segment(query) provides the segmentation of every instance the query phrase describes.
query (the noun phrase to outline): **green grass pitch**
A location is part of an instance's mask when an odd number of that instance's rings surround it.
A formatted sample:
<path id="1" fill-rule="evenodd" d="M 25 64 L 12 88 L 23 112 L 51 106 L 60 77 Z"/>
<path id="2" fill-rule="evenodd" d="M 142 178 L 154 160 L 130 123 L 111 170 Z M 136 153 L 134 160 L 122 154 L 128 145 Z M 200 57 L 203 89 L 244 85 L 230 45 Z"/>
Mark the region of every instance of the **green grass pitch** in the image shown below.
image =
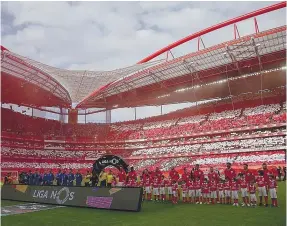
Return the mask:
<path id="1" fill-rule="evenodd" d="M 285 182 L 279 182 L 278 196 L 279 208 L 270 208 L 260 207 L 254 208 L 240 207 L 236 207 L 224 205 L 206 205 L 184 204 L 173 205 L 169 203 L 165 203 L 143 202 L 142 211 L 138 213 L 115 211 L 101 210 L 85 208 L 75 208 L 69 207 L 50 210 L 24 214 L 2 217 L 2 226 L 83 226 L 97 225 L 100 226 L 258 226 L 286 226 L 286 186 Z M 19 204 L 19 202 L 6 201 L 2 200 L 2 206 Z"/>

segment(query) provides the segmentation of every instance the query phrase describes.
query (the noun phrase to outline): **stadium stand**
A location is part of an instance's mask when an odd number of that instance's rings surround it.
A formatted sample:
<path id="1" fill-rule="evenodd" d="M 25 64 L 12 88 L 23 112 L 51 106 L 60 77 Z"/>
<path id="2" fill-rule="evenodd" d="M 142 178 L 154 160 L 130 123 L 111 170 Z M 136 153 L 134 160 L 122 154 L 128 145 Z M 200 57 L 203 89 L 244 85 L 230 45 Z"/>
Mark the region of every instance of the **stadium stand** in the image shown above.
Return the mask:
<path id="1" fill-rule="evenodd" d="M 93 123 L 73 125 L 61 123 L 57 121 L 38 118 L 29 116 L 7 109 L 1 108 L 2 118 L 2 159 L 1 168 L 7 171 L 12 170 L 21 171 L 31 169 L 45 170 L 50 169 L 54 171 L 61 169 L 79 169 L 83 172 L 90 168 L 94 160 L 105 154 L 115 154 L 123 157 L 140 172 L 146 168 L 152 170 L 159 166 L 163 172 L 167 172 L 170 168 L 175 167 L 180 170 L 184 167 L 192 168 L 196 164 L 200 164 L 203 169 L 213 166 L 219 169 L 224 168 L 226 162 L 232 162 L 235 168 L 239 168 L 244 161 L 254 168 L 259 167 L 264 161 L 272 165 L 285 163 L 286 130 L 283 123 L 286 123 L 286 102 L 279 104 L 254 105 L 235 109 L 226 109 L 221 111 L 216 109 L 210 109 L 203 114 L 193 115 L 181 115 L 181 112 L 190 110 L 179 111 L 177 119 L 173 113 L 160 117 L 154 117 L 143 120 L 106 125 Z"/>
<path id="2" fill-rule="evenodd" d="M 176 167 L 182 170 L 183 167 L 193 168 L 195 164 L 200 164 L 201 168 L 205 170 L 212 166 L 218 169 L 224 169 L 226 162 L 231 162 L 235 169 L 242 167 L 242 164 L 245 163 L 249 164 L 250 168 L 260 168 L 261 164 L 265 162 L 271 165 L 281 165 L 285 163 L 285 151 L 259 151 L 261 152 L 243 153 L 231 153 L 227 154 L 207 155 L 201 155 L 194 157 L 163 158 L 159 159 L 133 160 L 129 161 L 129 164 L 133 165 L 137 171 L 141 172 L 145 169 L 153 170 L 157 167 L 160 167 L 163 172 L 169 171 L 172 167 Z M 35 159 L 27 159 L 20 162 L 15 159 L 13 160 L 11 159 L 1 163 L 2 170 L 3 169 L 9 170 L 10 169 L 22 171 L 28 171 L 29 169 L 48 170 L 52 169 L 55 173 L 59 169 L 79 169 L 83 172 L 90 168 L 92 161 L 81 161 L 77 158 L 71 161 L 59 161 L 59 158 L 56 163 L 54 158 L 49 159 L 51 160 L 46 159 L 35 162 Z"/>
<path id="3" fill-rule="evenodd" d="M 216 113 L 178 118 L 180 119 L 165 120 L 157 122 L 151 122 L 148 118 L 146 123 L 142 119 L 140 124 L 129 124 L 125 125 L 123 123 L 109 127 L 105 125 L 92 123 L 75 125 L 63 124 L 54 120 L 48 120 L 29 116 L 6 109 L 1 108 L 2 118 L 2 130 L 9 132 L 12 132 L 24 135 L 39 135 L 39 134 L 47 136 L 68 136 L 87 137 L 96 136 L 98 140 L 102 140 L 101 138 L 108 140 L 124 140 L 147 139 L 171 136 L 185 135 L 194 132 L 214 131 L 237 128 L 254 125 L 255 126 L 264 125 L 275 122 L 286 122 L 286 112 L 283 111 L 284 107 L 279 104 L 271 104 L 267 105 L 262 105 L 251 108 L 224 111 Z"/>

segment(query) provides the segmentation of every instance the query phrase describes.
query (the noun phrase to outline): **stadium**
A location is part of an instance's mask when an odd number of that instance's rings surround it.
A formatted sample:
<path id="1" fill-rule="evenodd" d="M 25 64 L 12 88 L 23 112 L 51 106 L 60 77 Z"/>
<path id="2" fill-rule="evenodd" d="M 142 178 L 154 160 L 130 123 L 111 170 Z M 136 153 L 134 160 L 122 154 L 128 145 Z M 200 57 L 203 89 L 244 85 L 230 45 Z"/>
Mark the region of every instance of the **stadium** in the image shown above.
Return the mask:
<path id="1" fill-rule="evenodd" d="M 169 226 L 184 225 L 285 225 L 286 209 L 286 32 L 286 25 L 261 31 L 257 18 L 286 8 L 286 2 L 280 2 L 231 19 L 196 32 L 161 49 L 130 66 L 109 71 L 67 70 L 47 65 L 16 53 L 11 49 L 1 46 L 1 176 L 2 188 L 9 185 L 16 187 L 25 183 L 21 175 L 30 171 L 43 175 L 50 172 L 57 176 L 59 170 L 78 172 L 84 177 L 79 186 L 91 186 L 92 182 L 85 175 L 93 171 L 93 163 L 106 156 L 116 156 L 128 165 L 127 176 L 132 166 L 135 171 L 135 187 L 146 187 L 143 181 L 145 169 L 154 174 L 160 170 L 162 176 L 169 178 L 173 169 L 178 173 L 178 202 L 151 201 L 145 196 L 139 213 L 72 207 L 54 208 L 49 210 L 30 213 L 10 215 L 1 211 L 3 225 L 161 225 Z M 221 179 L 226 178 L 226 163 L 230 163 L 235 175 L 241 175 L 245 163 L 254 178 L 260 177 L 263 163 L 267 165 L 269 173 L 277 179 L 278 208 L 270 208 L 275 203 L 268 201 L 271 206 L 251 208 L 220 204 L 206 205 L 185 202 L 183 195 L 183 174 L 194 175 L 195 166 L 199 165 L 203 177 L 209 178 L 210 168 L 214 169 Z M 232 27 L 234 39 L 209 47 L 205 47 L 204 36 L 225 27 Z M 119 122 L 111 122 L 112 111 L 120 108 L 134 108 L 134 120 Z M 136 109 L 143 106 L 160 106 L 161 111 L 160 115 L 137 120 Z M 173 57 L 173 49 L 193 40 L 197 42 L 197 51 L 178 57 Z M 254 33 L 241 37 L 237 24 L 246 20 L 254 26 Z M 161 106 L 179 103 L 193 103 L 191 106 L 164 114 Z M 114 174 L 115 190 L 118 182 L 119 169 L 111 164 L 102 170 Z M 88 118 L 99 113 L 105 114 L 105 123 L 90 123 Z M 2 200 L 2 208 L 24 204 L 20 201 Z M 58 119 L 49 119 L 37 115 L 53 114 Z M 51 182 L 54 187 L 59 185 L 56 179 Z M 99 174 L 98 179 L 93 185 L 101 183 Z M 241 192 L 237 199 L 241 203 Z"/>

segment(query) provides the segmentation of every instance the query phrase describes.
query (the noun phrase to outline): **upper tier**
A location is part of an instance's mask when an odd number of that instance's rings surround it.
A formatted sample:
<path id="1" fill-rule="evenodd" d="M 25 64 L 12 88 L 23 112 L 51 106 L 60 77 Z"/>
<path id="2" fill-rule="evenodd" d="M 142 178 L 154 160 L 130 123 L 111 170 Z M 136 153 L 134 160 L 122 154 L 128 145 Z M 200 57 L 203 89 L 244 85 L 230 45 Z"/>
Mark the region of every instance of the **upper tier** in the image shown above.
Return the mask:
<path id="1" fill-rule="evenodd" d="M 67 141 L 103 142 L 107 143 L 124 142 L 137 142 L 155 139 L 159 140 L 200 135 L 207 133 L 219 133 L 226 132 L 231 129 L 235 131 L 238 129 L 242 130 L 246 128 L 250 129 L 250 126 L 264 126 L 279 123 L 286 123 L 286 118 L 285 103 L 277 103 L 278 99 L 264 99 L 265 104 L 261 105 L 261 99 L 242 102 L 243 105 L 237 105 L 238 108 L 233 109 L 234 105 L 228 104 L 222 104 L 218 106 L 195 107 L 182 110 L 158 117 L 154 117 L 143 120 L 137 120 L 132 122 L 108 124 L 93 124 L 95 123 L 73 125 L 67 124 L 62 124 L 58 121 L 39 118 L 29 116 L 6 109 L 1 109 L 2 116 L 1 120 L 2 126 L 2 132 L 7 132 L 30 136 L 44 136 L 47 141 L 51 137 L 60 137 Z"/>

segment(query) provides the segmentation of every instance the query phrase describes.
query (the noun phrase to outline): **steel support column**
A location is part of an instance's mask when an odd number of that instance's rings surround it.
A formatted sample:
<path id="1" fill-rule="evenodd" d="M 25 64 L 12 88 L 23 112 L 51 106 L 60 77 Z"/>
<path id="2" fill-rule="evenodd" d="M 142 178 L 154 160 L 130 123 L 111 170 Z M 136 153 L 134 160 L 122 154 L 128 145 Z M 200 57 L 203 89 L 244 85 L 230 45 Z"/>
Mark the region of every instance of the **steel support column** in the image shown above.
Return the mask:
<path id="1" fill-rule="evenodd" d="M 110 110 L 106 110 L 106 123 L 110 124 L 111 122 L 111 110 L 109 109 Z"/>

